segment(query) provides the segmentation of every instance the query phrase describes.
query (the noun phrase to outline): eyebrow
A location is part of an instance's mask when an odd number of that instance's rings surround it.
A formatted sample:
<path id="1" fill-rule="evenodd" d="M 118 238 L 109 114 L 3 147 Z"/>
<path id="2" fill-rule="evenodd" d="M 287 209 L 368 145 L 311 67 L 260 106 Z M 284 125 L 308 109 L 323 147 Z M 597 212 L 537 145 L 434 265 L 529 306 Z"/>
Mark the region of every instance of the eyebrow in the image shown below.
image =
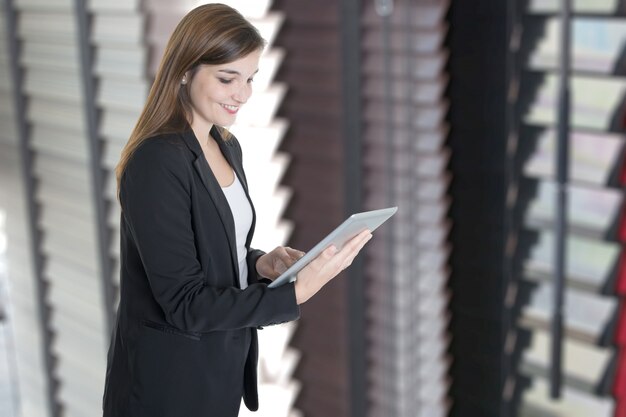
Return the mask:
<path id="1" fill-rule="evenodd" d="M 221 69 L 217 71 L 220 72 L 221 72 L 234 75 L 241 75 L 241 73 L 235 70 L 229 69 Z M 257 69 L 253 74 L 253 75 L 257 73 L 258 73 L 259 69 Z"/>

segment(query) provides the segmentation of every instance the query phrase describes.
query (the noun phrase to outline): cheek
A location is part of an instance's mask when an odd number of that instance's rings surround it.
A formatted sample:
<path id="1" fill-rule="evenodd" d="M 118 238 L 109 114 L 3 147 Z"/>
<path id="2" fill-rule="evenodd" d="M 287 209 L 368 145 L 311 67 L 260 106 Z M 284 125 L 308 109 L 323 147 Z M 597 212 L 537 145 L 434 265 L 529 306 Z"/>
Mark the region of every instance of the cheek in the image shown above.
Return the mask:
<path id="1" fill-rule="evenodd" d="M 191 105 L 195 108 L 196 108 L 200 105 L 201 101 L 201 95 L 198 88 L 194 88 L 190 89 L 190 95 Z"/>
<path id="2" fill-rule="evenodd" d="M 224 86 L 213 88 L 211 96 L 212 101 L 219 102 L 219 103 L 224 102 L 226 98 L 227 99 L 229 95 L 228 93 L 228 89 L 223 87 Z"/>
<path id="3" fill-rule="evenodd" d="M 190 90 L 191 105 L 198 110 L 202 108 L 206 111 L 225 102 L 228 102 L 231 94 L 230 90 L 230 86 L 222 84 L 217 80 L 199 80 L 198 78 Z"/>
<path id="4" fill-rule="evenodd" d="M 207 85 L 199 84 L 200 85 L 195 85 L 193 89 L 191 89 L 190 94 L 191 103 L 194 108 L 198 110 L 203 108 L 207 109 L 207 105 L 210 105 L 213 100 L 211 94 L 206 92 L 212 91 L 205 86 Z"/>

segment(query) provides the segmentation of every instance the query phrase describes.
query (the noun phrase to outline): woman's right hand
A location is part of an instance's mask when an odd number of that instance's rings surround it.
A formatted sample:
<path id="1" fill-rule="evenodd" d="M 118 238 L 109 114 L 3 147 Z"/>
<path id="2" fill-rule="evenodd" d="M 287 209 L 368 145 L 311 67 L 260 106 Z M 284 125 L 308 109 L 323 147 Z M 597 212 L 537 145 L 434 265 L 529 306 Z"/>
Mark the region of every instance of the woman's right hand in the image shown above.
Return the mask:
<path id="1" fill-rule="evenodd" d="M 353 260 L 368 241 L 371 239 L 372 235 L 369 230 L 365 230 L 345 244 L 340 251 L 333 245 L 326 249 L 316 258 L 298 273 L 295 288 L 296 300 L 298 304 L 302 304 L 312 297 L 326 284 L 351 264 Z"/>

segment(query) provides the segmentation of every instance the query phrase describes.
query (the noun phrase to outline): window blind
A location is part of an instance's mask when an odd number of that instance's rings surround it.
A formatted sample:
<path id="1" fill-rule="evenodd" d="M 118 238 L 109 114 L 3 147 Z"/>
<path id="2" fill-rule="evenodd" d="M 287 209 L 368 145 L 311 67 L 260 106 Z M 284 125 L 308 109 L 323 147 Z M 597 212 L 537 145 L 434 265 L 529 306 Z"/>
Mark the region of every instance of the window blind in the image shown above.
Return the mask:
<path id="1" fill-rule="evenodd" d="M 551 366 L 549 329 L 553 305 L 555 197 L 554 169 L 556 134 L 557 61 L 559 56 L 559 22 L 556 2 L 536 0 L 520 10 L 521 28 L 519 66 L 519 148 L 520 173 L 516 203 L 520 214 L 520 241 L 526 242 L 517 249 L 521 260 L 516 303 L 520 306 L 517 321 L 521 353 L 517 364 L 519 389 L 521 393 L 520 415 L 527 416 L 617 416 L 623 413 L 623 391 L 620 386 L 622 343 L 619 339 L 621 316 L 621 266 L 623 240 L 619 233 L 623 207 L 622 170 L 624 143 L 622 114 L 623 110 L 624 84 L 621 56 L 626 29 L 621 2 L 608 1 L 590 2 L 574 2 L 574 16 L 571 22 L 572 38 L 572 72 L 569 77 L 573 99 L 570 110 L 570 163 L 568 190 L 565 281 L 565 314 L 563 348 L 563 393 L 560 401 L 552 400 L 548 392 L 548 372 Z"/>

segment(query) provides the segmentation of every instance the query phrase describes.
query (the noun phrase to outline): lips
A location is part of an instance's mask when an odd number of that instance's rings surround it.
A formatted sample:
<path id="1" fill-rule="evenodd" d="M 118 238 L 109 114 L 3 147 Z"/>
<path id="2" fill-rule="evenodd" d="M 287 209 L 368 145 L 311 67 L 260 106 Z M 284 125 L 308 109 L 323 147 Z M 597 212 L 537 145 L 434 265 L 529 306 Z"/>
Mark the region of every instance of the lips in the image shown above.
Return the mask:
<path id="1" fill-rule="evenodd" d="M 230 114 L 236 114 L 239 108 L 239 106 L 235 106 L 231 105 L 221 104 L 222 107 Z"/>

